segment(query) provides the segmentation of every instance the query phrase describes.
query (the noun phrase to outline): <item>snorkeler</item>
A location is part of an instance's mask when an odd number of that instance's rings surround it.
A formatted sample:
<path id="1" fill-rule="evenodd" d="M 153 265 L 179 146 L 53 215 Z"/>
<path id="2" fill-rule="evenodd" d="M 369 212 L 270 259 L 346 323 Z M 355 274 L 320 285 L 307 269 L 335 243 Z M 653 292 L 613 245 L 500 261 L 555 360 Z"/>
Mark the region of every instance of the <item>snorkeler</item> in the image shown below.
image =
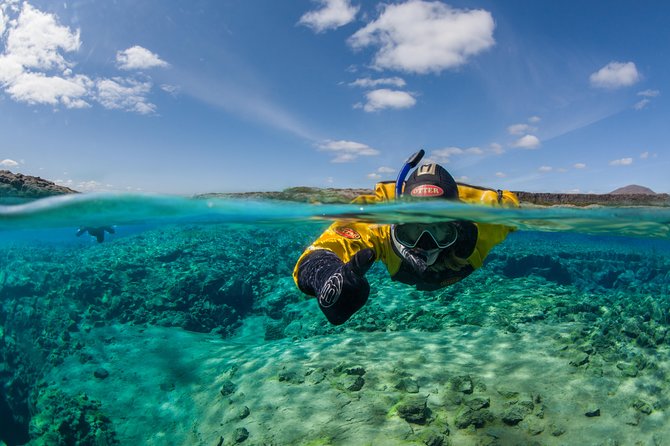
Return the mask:
<path id="1" fill-rule="evenodd" d="M 115 229 L 111 226 L 93 227 L 85 226 L 79 228 L 76 234 L 77 238 L 78 237 L 86 233 L 96 238 L 98 243 L 103 243 L 105 236 L 105 231 L 111 234 L 115 234 Z"/>
<path id="2" fill-rule="evenodd" d="M 299 257 L 293 272 L 294 281 L 302 292 L 317 297 L 319 307 L 331 323 L 337 325 L 344 323 L 366 303 L 371 287 L 365 275 L 376 259 L 383 261 L 392 279 L 415 286 L 419 290 L 436 290 L 453 284 L 463 279 L 482 266 L 484 260 L 492 248 L 503 241 L 514 228 L 501 225 L 466 221 L 382 225 L 359 222 L 335 222 Z M 444 168 L 437 164 L 424 164 L 418 168 L 405 180 L 409 171 L 416 166 L 424 154 L 423 149 L 410 157 L 401 170 L 396 182 L 381 182 L 376 185 L 375 194 L 357 197 L 352 203 L 369 204 L 393 200 L 397 197 L 417 199 L 438 199 L 508 207 L 519 207 L 519 199 L 511 192 L 458 184 Z"/>

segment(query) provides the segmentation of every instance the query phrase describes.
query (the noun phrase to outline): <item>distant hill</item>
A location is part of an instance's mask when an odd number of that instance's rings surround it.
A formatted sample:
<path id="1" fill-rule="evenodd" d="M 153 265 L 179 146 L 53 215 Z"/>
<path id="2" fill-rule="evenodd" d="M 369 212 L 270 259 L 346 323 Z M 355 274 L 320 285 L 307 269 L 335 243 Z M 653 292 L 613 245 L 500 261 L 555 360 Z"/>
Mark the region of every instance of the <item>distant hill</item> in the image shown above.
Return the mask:
<path id="1" fill-rule="evenodd" d="M 623 187 L 621 187 L 609 193 L 612 194 L 638 194 L 651 195 L 655 195 L 656 193 L 650 189 L 646 187 L 637 185 L 628 185 Z"/>
<path id="2" fill-rule="evenodd" d="M 5 170 L 0 170 L 0 199 L 33 199 L 46 197 L 56 195 L 78 193 L 77 191 L 63 186 L 60 186 L 50 181 L 37 177 L 15 173 Z"/>

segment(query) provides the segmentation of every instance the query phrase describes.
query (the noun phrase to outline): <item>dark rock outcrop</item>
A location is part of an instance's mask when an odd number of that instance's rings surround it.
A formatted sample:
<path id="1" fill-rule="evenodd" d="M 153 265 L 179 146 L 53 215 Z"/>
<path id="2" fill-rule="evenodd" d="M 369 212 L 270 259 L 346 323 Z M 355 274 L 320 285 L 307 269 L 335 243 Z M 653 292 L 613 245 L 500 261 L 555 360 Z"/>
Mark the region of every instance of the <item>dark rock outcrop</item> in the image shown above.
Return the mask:
<path id="1" fill-rule="evenodd" d="M 77 191 L 63 186 L 58 185 L 50 181 L 37 177 L 15 173 L 5 170 L 0 170 L 0 198 L 16 198 L 33 199 L 46 197 L 56 195 L 78 193 Z"/>

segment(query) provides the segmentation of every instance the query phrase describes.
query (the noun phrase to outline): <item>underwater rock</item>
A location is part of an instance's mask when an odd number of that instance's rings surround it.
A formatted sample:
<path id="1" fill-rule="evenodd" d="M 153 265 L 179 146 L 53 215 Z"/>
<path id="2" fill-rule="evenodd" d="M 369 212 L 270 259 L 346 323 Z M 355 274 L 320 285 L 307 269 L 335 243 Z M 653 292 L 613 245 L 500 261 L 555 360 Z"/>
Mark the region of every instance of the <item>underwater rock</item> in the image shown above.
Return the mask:
<path id="1" fill-rule="evenodd" d="M 99 379 L 106 379 L 109 375 L 109 371 L 103 368 L 99 368 L 94 371 L 94 376 Z"/>
<path id="2" fill-rule="evenodd" d="M 636 377 L 637 376 L 639 372 L 638 368 L 635 364 L 629 363 L 620 362 L 616 364 L 617 369 L 619 369 L 624 376 L 632 377 Z"/>
<path id="3" fill-rule="evenodd" d="M 233 441 L 236 443 L 241 443 L 245 441 L 249 437 L 249 433 L 247 429 L 242 427 L 243 428 L 237 428 L 233 433 Z"/>
<path id="4" fill-rule="evenodd" d="M 428 429 L 423 430 L 418 434 L 418 438 L 424 445 L 429 446 L 447 446 L 448 442 L 444 435 L 435 429 L 431 428 L 426 428 Z"/>
<path id="5" fill-rule="evenodd" d="M 237 418 L 241 420 L 244 419 L 250 415 L 250 409 L 246 406 L 244 406 L 238 413 Z"/>
<path id="6" fill-rule="evenodd" d="M 488 408 L 490 405 L 490 398 L 486 397 L 487 398 L 477 397 L 479 398 L 474 398 L 465 402 L 465 405 L 469 408 L 473 410 L 477 410 L 485 408 Z"/>
<path id="7" fill-rule="evenodd" d="M 394 387 L 398 390 L 409 393 L 419 393 L 419 388 L 418 384 L 413 378 L 405 377 L 400 379 L 400 380 Z"/>
<path id="8" fill-rule="evenodd" d="M 236 386 L 231 380 L 227 379 L 223 381 L 220 391 L 221 395 L 225 397 L 226 396 L 233 394 L 236 390 Z"/>
<path id="9" fill-rule="evenodd" d="M 88 398 L 84 393 L 72 398 L 59 390 L 47 388 L 40 391 L 36 405 L 36 412 L 30 422 L 30 435 L 32 439 L 31 445 L 92 445 L 109 446 L 118 444 L 111 422 L 101 411 L 101 406 L 99 402 Z"/>
<path id="10" fill-rule="evenodd" d="M 471 394 L 473 391 L 473 385 L 472 378 L 468 375 L 462 375 L 460 376 L 452 377 L 448 383 L 450 390 L 467 394 Z"/>
<path id="11" fill-rule="evenodd" d="M 511 390 L 512 389 L 500 388 L 502 389 L 497 389 L 497 391 L 503 398 L 510 399 L 518 398 L 519 394 L 519 392 Z"/>
<path id="12" fill-rule="evenodd" d="M 360 376 L 356 376 L 356 377 L 353 381 L 346 389 L 350 391 L 360 391 L 364 385 L 365 383 L 365 379 Z"/>
<path id="13" fill-rule="evenodd" d="M 272 321 L 273 320 L 266 322 L 265 327 L 264 340 L 269 341 L 277 340 L 282 339 L 286 337 L 284 331 L 286 325 L 284 321 Z"/>
<path id="14" fill-rule="evenodd" d="M 648 415 L 652 413 L 653 409 L 652 405 L 641 399 L 637 399 L 632 403 L 632 407 L 638 411 L 646 415 Z"/>
<path id="15" fill-rule="evenodd" d="M 501 418 L 504 423 L 510 425 L 516 425 L 520 423 L 524 418 L 532 412 L 534 408 L 534 404 L 530 401 L 520 401 L 512 404 L 506 409 L 502 412 Z"/>
<path id="16" fill-rule="evenodd" d="M 489 410 L 483 409 L 474 410 L 468 407 L 463 407 L 457 414 L 454 420 L 455 426 L 460 429 L 465 429 L 472 425 L 476 428 L 481 428 L 488 422 L 493 422 L 494 417 Z"/>
<path id="17" fill-rule="evenodd" d="M 426 397 L 420 396 L 411 396 L 398 404 L 397 409 L 399 417 L 411 423 L 418 424 L 425 424 L 430 411 L 427 406 L 427 401 Z"/>
<path id="18" fill-rule="evenodd" d="M 164 391 L 170 392 L 175 390 L 176 387 L 174 383 L 172 382 L 166 381 L 164 381 L 160 383 L 159 388 Z"/>
<path id="19" fill-rule="evenodd" d="M 551 435 L 557 437 L 563 435 L 566 431 L 566 429 L 562 426 L 554 424 L 551 424 L 550 427 Z"/>
<path id="20" fill-rule="evenodd" d="M 599 408 L 595 406 L 592 406 L 587 409 L 584 414 L 587 417 L 599 417 L 601 413 Z"/>
<path id="21" fill-rule="evenodd" d="M 589 361 L 589 355 L 585 353 L 578 353 L 574 355 L 574 356 L 569 362 L 570 365 L 577 367 L 581 366 L 585 364 Z"/>
<path id="22" fill-rule="evenodd" d="M 305 379 L 304 378 L 304 374 L 294 369 L 288 369 L 284 367 L 278 374 L 278 380 L 281 382 L 287 382 L 291 384 L 300 384 L 304 383 Z"/>

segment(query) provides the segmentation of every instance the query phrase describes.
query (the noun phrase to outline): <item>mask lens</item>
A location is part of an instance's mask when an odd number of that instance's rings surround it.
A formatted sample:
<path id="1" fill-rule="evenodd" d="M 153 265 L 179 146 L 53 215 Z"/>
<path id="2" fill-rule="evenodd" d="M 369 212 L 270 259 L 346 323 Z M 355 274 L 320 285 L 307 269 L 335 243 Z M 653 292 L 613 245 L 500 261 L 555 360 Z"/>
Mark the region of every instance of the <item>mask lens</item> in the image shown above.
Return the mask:
<path id="1" fill-rule="evenodd" d="M 394 228 L 395 236 L 399 243 L 409 248 L 414 248 L 423 234 L 426 232 L 434 239 L 439 248 L 445 248 L 453 244 L 458 236 L 458 232 L 455 226 L 450 222 L 446 223 L 412 224 L 396 225 Z"/>

